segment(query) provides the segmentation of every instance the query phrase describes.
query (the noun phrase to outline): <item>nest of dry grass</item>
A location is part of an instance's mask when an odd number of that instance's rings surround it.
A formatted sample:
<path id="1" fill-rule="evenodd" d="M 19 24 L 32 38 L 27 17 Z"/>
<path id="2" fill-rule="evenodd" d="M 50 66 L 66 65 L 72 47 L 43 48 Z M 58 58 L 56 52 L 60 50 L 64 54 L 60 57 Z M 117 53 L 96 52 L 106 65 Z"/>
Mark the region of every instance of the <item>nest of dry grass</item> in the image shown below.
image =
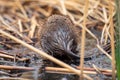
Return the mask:
<path id="1" fill-rule="evenodd" d="M 39 30 L 41 29 L 41 25 L 43 24 L 47 17 L 48 17 L 54 14 L 59 14 L 69 16 L 72 21 L 73 21 L 74 25 L 80 29 L 80 33 L 82 28 L 85 26 L 86 26 L 85 31 L 86 31 L 95 39 L 98 44 L 96 44 L 100 50 L 104 53 L 110 58 L 112 57 L 106 53 L 100 46 L 99 44 L 105 44 L 107 43 L 109 38 L 111 38 L 110 31 L 111 22 L 111 18 L 115 15 L 115 5 L 114 0 L 108 1 L 110 0 L 89 0 L 89 5 L 87 9 L 88 9 L 86 14 L 85 12 L 84 14 L 86 5 L 84 0 L 43 0 L 0 0 L 0 29 L 9 33 L 17 38 L 18 38 L 26 42 L 27 43 L 33 43 L 32 39 L 34 39 L 35 40 L 39 38 Z M 0 45 L 5 45 L 10 48 L 12 48 L 12 45 L 8 45 L 8 43 L 16 43 L 8 37 L 4 36 L 4 34 L 0 34 Z M 102 33 L 102 35 L 100 37 L 100 39 L 92 33 L 89 29 L 90 28 L 94 28 L 101 31 Z M 85 13 L 86 15 L 86 21 L 85 18 Z M 111 9 L 113 10 L 110 10 Z"/>

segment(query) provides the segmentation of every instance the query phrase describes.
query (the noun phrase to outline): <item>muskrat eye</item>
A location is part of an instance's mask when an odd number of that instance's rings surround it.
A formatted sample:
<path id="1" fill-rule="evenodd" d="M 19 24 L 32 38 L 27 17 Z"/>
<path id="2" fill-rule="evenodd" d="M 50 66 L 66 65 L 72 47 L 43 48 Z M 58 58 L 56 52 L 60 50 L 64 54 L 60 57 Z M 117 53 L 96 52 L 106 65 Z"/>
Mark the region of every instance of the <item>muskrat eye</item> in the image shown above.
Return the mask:
<path id="1" fill-rule="evenodd" d="M 56 21 L 58 20 L 57 18 Z"/>
<path id="2" fill-rule="evenodd" d="M 60 24 L 63 26 L 65 24 Z"/>
<path id="3" fill-rule="evenodd" d="M 63 19 L 66 20 L 66 19 L 67 18 Z"/>
<path id="4" fill-rule="evenodd" d="M 48 23 L 50 24 L 55 23 L 53 22 L 55 21 L 51 21 L 51 22 Z"/>

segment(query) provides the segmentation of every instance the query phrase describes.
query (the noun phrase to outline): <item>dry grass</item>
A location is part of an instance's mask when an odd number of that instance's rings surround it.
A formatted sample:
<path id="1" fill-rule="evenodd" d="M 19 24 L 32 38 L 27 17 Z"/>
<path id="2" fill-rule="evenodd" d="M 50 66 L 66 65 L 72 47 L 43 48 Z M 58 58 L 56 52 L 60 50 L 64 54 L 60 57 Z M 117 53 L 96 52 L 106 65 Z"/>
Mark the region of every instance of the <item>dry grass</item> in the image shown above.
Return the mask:
<path id="1" fill-rule="evenodd" d="M 113 72 L 115 71 L 114 60 L 114 43 L 113 34 L 114 30 L 113 28 L 114 24 L 111 23 L 113 23 L 113 19 L 112 19 L 115 13 L 115 5 L 114 0 L 89 0 L 88 5 L 89 3 L 88 10 L 86 11 L 84 11 L 85 7 L 85 1 L 83 0 L 41 0 L 0 0 L 0 29 L 12 35 L 13 35 L 17 38 L 28 43 L 32 43 L 32 40 L 30 39 L 39 38 L 39 30 L 41 29 L 41 25 L 42 25 L 46 18 L 54 14 L 68 15 L 76 27 L 84 28 L 82 29 L 86 31 L 87 32 L 95 39 L 97 43 L 96 46 L 107 56 L 111 59 L 112 66 L 114 71 Z M 105 45 L 109 40 L 107 39 L 111 38 L 112 56 L 108 54 L 107 53 L 107 52 L 102 49 L 101 45 Z M 98 30 L 102 31 L 102 36 L 101 34 L 100 39 L 99 41 L 98 37 L 93 34 L 88 28 L 92 28 L 93 27 L 97 27 Z M 4 41 L 8 40 L 13 43 L 13 39 L 12 41 L 9 36 L 4 36 L 5 34 L 0 31 L 0 38 L 4 39 Z M 82 52 L 83 57 L 82 60 L 84 57 L 84 45 L 83 43 L 83 48 L 81 52 Z M 84 36 L 83 41 L 85 41 L 85 34 L 82 36 Z M 77 74 L 79 74 L 78 70 L 77 72 L 76 70 Z M 115 75 L 115 73 L 112 74 L 114 75 L 113 78 Z M 84 62 L 83 60 L 81 63 Z M 83 70 L 82 67 L 81 69 Z M 112 11 L 111 9 L 112 7 Z M 85 16 L 86 14 L 86 18 Z M 2 43 L 1 41 L 0 43 Z M 109 4 L 110 3 L 112 4 Z M 81 29 L 80 30 L 81 32 Z M 74 70 L 73 71 L 74 73 Z"/>

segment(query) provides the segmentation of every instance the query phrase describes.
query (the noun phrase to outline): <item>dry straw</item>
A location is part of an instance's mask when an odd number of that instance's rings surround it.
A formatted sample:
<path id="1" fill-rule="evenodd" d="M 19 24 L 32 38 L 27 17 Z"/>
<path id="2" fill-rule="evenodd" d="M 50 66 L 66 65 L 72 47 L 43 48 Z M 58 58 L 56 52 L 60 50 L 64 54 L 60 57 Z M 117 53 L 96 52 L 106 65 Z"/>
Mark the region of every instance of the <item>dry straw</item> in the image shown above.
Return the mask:
<path id="1" fill-rule="evenodd" d="M 112 19 L 115 13 L 115 8 L 114 10 L 115 5 L 114 0 L 86 0 L 87 1 L 89 1 L 89 6 L 86 6 L 85 2 L 85 0 L 45 0 L 0 0 L 0 36 L 2 36 L 2 38 L 9 39 L 12 37 L 9 36 L 15 35 L 15 38 L 12 38 L 14 41 L 16 38 L 16 42 L 17 42 L 21 43 L 21 39 L 22 40 L 24 44 L 22 45 L 27 45 L 26 47 L 29 47 L 29 45 L 28 45 L 24 42 L 28 42 L 26 43 L 32 42 L 31 38 L 38 38 L 40 37 L 36 35 L 37 31 L 41 28 L 41 25 L 44 20 L 41 19 L 45 19 L 49 16 L 53 14 L 60 14 L 69 16 L 75 25 L 77 27 L 78 27 L 82 28 L 84 32 L 88 32 L 96 41 L 97 43 L 96 45 L 99 49 L 101 51 L 109 58 L 112 60 L 113 74 L 113 80 L 115 76 L 114 73 L 115 69 L 114 62 L 114 49 L 113 26 L 113 19 Z M 102 30 L 102 34 L 100 40 L 101 41 L 99 41 L 98 37 L 93 34 L 88 28 L 95 27 L 99 26 L 100 23 L 102 23 L 102 25 L 100 28 L 101 32 Z M 108 38 L 110 38 L 111 42 L 112 52 L 112 56 L 107 54 L 108 53 L 104 50 L 103 49 L 101 45 L 103 45 L 107 43 L 108 42 Z M 79 74 L 81 73 L 77 70 L 65 64 L 66 66 L 63 67 L 65 67 L 72 70 L 74 73 Z M 81 59 L 82 61 L 80 62 L 84 62 L 83 60 L 84 56 L 84 48 L 85 42 L 83 42 L 83 47 L 81 55 L 83 55 L 83 57 Z M 84 74 L 83 73 L 84 77 L 88 78 L 92 80 L 90 77 Z M 85 34 L 83 35 L 84 39 L 81 41 L 85 40 Z M 84 11 L 85 7 L 89 7 L 85 9 L 88 11 Z M 40 54 L 44 52 L 42 52 L 38 50 L 38 51 Z M 83 67 L 81 67 L 81 71 L 83 71 Z M 58 64 L 60 64 L 59 62 L 58 60 Z M 34 47 L 31 46 L 33 49 Z M 10 33 L 12 34 L 7 34 Z M 63 64 L 64 66 L 64 63 L 62 63 Z"/>

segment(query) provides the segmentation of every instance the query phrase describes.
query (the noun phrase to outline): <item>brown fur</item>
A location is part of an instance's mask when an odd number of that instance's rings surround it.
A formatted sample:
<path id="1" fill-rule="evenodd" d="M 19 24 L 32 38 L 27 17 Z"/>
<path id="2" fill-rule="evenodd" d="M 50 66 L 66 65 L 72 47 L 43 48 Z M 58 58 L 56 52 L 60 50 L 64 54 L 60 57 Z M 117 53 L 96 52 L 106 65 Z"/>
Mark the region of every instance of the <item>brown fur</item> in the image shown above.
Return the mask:
<path id="1" fill-rule="evenodd" d="M 43 26 L 41 30 L 40 37 L 40 45 L 43 51 L 44 51 L 49 54 L 54 56 L 55 57 L 64 57 L 66 56 L 71 59 L 75 58 L 79 58 L 80 57 L 76 54 L 79 52 L 78 43 L 79 45 L 78 41 L 79 43 L 78 39 L 78 35 L 76 31 L 76 29 L 73 24 L 71 20 L 68 18 L 64 16 L 58 15 L 54 15 L 50 17 L 49 17 L 45 23 L 44 22 Z"/>

